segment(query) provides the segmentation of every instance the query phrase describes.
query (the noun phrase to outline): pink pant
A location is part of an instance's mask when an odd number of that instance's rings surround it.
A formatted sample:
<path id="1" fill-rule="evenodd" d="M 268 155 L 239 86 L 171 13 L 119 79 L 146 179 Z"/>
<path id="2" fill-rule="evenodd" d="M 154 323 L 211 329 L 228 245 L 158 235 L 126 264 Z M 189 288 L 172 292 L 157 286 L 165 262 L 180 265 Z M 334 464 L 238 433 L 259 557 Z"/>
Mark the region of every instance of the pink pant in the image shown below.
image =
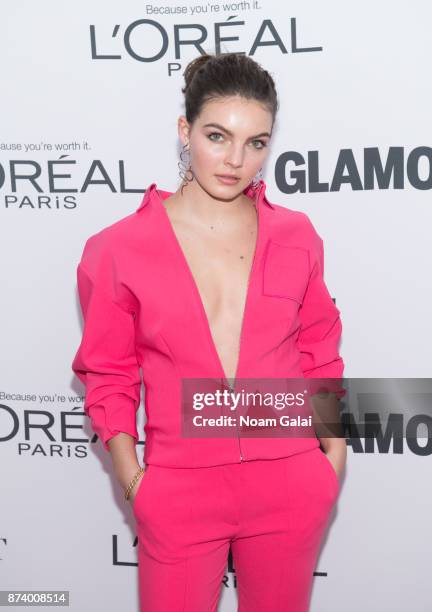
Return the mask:
<path id="1" fill-rule="evenodd" d="M 314 571 L 320 543 L 339 492 L 339 484 L 336 472 L 322 450 L 318 448 L 282 459 L 247 461 L 242 463 L 200 468 L 171 468 L 148 465 L 133 502 L 137 530 L 140 612 L 213 612 L 217 609 L 230 546 L 236 575 L 239 612 L 304 612 L 308 611 Z"/>

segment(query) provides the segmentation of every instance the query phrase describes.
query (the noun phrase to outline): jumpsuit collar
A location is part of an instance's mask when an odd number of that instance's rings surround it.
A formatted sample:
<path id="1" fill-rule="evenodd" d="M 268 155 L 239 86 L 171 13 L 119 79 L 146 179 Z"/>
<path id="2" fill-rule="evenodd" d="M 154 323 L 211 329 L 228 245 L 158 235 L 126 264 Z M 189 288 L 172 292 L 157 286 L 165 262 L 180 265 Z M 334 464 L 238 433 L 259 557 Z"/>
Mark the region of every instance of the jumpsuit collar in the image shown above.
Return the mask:
<path id="1" fill-rule="evenodd" d="M 262 178 L 255 186 L 250 183 L 243 191 L 243 193 L 252 199 L 257 198 L 257 207 L 262 201 L 267 206 L 272 209 L 274 208 L 273 204 L 268 200 L 265 194 L 266 188 L 266 182 Z M 168 197 L 174 193 L 172 192 L 158 188 L 156 182 L 152 182 L 146 189 L 139 207 L 135 210 L 138 212 L 147 205 L 153 195 L 156 195 L 156 190 Z"/>

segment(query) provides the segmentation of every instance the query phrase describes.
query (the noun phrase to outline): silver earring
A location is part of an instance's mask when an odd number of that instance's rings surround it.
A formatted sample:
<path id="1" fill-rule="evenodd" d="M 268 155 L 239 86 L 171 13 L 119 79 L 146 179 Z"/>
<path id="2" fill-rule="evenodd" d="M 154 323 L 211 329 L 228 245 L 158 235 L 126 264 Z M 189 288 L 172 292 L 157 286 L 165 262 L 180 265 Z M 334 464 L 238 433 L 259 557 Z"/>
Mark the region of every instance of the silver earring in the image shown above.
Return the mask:
<path id="1" fill-rule="evenodd" d="M 184 144 L 180 153 L 180 160 L 178 163 L 179 175 L 183 182 L 182 189 L 190 182 L 192 181 L 194 177 L 190 162 L 190 150 L 188 147 L 189 143 Z"/>
<path id="2" fill-rule="evenodd" d="M 258 186 L 259 183 L 262 178 L 262 167 L 258 172 L 253 178 L 251 183 L 254 188 Z"/>

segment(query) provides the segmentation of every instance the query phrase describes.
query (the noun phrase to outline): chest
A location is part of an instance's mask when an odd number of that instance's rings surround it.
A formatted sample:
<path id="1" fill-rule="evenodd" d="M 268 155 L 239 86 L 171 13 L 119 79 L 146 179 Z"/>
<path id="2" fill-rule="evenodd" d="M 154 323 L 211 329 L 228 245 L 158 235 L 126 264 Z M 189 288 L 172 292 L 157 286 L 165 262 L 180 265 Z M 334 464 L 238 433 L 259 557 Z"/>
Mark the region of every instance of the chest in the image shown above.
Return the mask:
<path id="1" fill-rule="evenodd" d="M 196 291 L 196 297 L 201 301 L 209 323 L 220 327 L 225 320 L 229 329 L 240 327 L 245 303 L 248 284 L 252 270 L 257 243 L 257 221 L 253 219 L 239 227 L 229 230 L 222 228 L 205 228 L 201 231 L 193 231 L 188 227 L 172 224 L 172 237 L 176 247 L 176 251 L 182 265 Z"/>
<path id="2" fill-rule="evenodd" d="M 196 232 L 192 236 L 177 227 L 175 232 L 165 226 L 163 235 L 159 235 L 147 243 L 142 277 L 138 281 L 136 273 L 131 280 L 140 305 L 137 326 L 139 338 L 147 346 L 156 346 L 157 337 L 161 337 L 174 355 L 190 353 L 211 354 L 227 377 L 233 377 L 238 367 L 241 349 L 249 351 L 254 343 L 259 342 L 268 347 L 278 347 L 295 329 L 309 277 L 309 258 L 307 250 L 274 240 L 262 229 L 251 227 L 226 239 L 216 235 L 212 241 Z"/>

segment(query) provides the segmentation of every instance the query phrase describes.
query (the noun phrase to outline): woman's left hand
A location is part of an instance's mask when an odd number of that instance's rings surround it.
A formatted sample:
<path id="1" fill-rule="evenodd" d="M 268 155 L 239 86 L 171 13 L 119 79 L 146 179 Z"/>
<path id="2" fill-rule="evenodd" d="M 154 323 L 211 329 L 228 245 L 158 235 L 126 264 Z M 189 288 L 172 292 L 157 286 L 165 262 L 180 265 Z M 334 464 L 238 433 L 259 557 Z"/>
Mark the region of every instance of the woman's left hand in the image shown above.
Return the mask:
<path id="1" fill-rule="evenodd" d="M 333 440 L 330 448 L 326 451 L 324 451 L 327 457 L 331 463 L 339 479 L 340 479 L 345 468 L 347 456 L 346 444 L 344 439 L 343 444 L 335 444 L 335 440 Z"/>

